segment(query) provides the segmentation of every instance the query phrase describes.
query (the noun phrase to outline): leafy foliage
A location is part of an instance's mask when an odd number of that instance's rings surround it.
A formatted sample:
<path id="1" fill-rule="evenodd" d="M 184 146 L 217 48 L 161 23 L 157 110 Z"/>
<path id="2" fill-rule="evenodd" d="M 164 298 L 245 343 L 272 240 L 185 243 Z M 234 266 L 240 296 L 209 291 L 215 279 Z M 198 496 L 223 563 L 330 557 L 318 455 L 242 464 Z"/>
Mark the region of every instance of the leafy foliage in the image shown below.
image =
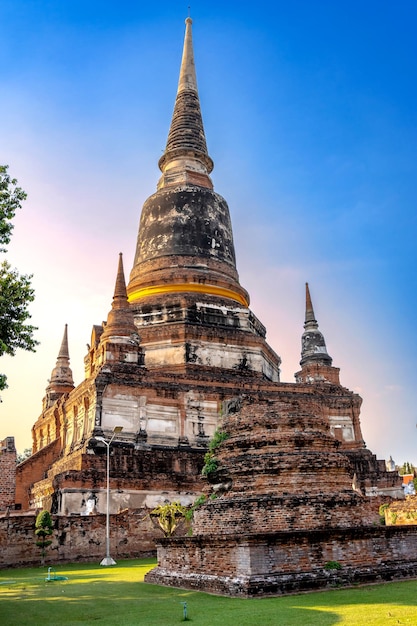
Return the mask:
<path id="1" fill-rule="evenodd" d="M 192 506 L 188 508 L 185 514 L 185 518 L 190 522 L 193 518 L 195 510 L 198 508 L 207 500 L 207 496 L 205 494 L 201 494 L 194 502 Z"/>
<path id="2" fill-rule="evenodd" d="M 214 432 L 213 437 L 209 444 L 209 451 L 213 452 L 218 448 L 221 443 L 229 438 L 229 434 L 225 432 L 218 429 Z"/>
<path id="3" fill-rule="evenodd" d="M 213 452 L 207 452 L 204 457 L 204 465 L 201 472 L 203 476 L 208 476 L 213 473 L 218 469 L 218 461 Z"/>
<path id="4" fill-rule="evenodd" d="M 11 235 L 13 228 L 12 221 L 15 215 L 17 209 L 21 208 L 22 202 L 26 199 L 27 195 L 21 188 L 17 187 L 17 180 L 11 178 L 7 171 L 9 166 L 5 165 L 0 165 L 0 246 L 6 245 L 10 242 Z M 0 252 L 5 252 L 5 247 L 0 247 Z"/>
<path id="5" fill-rule="evenodd" d="M 164 537 L 171 537 L 181 520 L 185 519 L 187 511 L 187 507 L 182 506 L 178 501 L 159 505 L 151 511 L 150 516 L 157 518 L 158 523 L 164 533 Z"/>
<path id="6" fill-rule="evenodd" d="M 0 355 L 7 354 L 13 356 L 18 348 L 22 348 L 26 350 L 33 351 L 37 344 L 32 335 L 35 328 L 24 323 L 30 316 L 27 307 L 28 303 L 34 300 L 34 292 L 30 285 L 30 276 L 20 276 L 16 270 L 12 270 L 10 265 L 4 260 L 0 267 L 0 283 L 1 287 L 0 300 Z"/>
<path id="7" fill-rule="evenodd" d="M 41 549 L 42 563 L 44 562 L 44 558 L 46 554 L 46 548 L 53 542 L 49 538 L 53 532 L 53 524 L 51 516 L 48 511 L 44 510 L 38 514 L 36 519 L 35 526 L 36 530 L 35 531 L 36 539 L 37 537 L 36 545 Z"/>
<path id="8" fill-rule="evenodd" d="M 399 470 L 399 473 L 401 476 L 407 474 L 414 474 L 415 470 L 414 466 L 409 462 L 405 462 L 401 467 Z"/>
<path id="9" fill-rule="evenodd" d="M 218 469 L 218 460 L 215 455 L 215 452 L 222 442 L 229 438 L 228 433 L 217 429 L 214 434 L 209 444 L 209 451 L 205 454 L 204 461 L 204 465 L 202 471 L 202 476 L 208 476 L 213 473 Z"/>
<path id="10" fill-rule="evenodd" d="M 381 525 L 385 525 L 385 512 L 389 507 L 389 503 L 384 503 L 380 505 L 379 510 L 380 521 Z"/>
<path id="11" fill-rule="evenodd" d="M 385 516 L 385 510 L 389 507 L 389 503 L 383 503 L 379 508 L 379 515 L 381 516 Z"/>
<path id="12" fill-rule="evenodd" d="M 31 456 L 32 452 L 32 449 L 30 448 L 25 448 L 23 452 L 22 453 L 18 453 L 16 459 L 16 463 L 19 464 L 21 463 Z"/>
<path id="13" fill-rule="evenodd" d="M 337 561 L 329 561 L 324 565 L 324 569 L 329 570 L 340 570 L 342 569 L 342 565 Z"/>
<path id="14" fill-rule="evenodd" d="M 26 323 L 31 316 L 28 311 L 28 304 L 34 300 L 34 292 L 31 286 L 31 275 L 21 275 L 4 260 L 0 265 L 0 356 L 5 354 L 13 356 L 19 348 L 29 351 L 34 351 L 38 343 L 33 337 L 35 327 Z M 7 172 L 8 166 L 0 166 L 0 252 L 5 252 L 5 247 L 10 241 L 13 225 L 11 221 L 15 215 L 17 209 L 21 207 L 22 202 L 26 199 L 26 194 L 21 188 L 17 187 L 17 181 L 11 178 Z M 0 373 L 0 390 L 7 388 L 6 376 Z"/>

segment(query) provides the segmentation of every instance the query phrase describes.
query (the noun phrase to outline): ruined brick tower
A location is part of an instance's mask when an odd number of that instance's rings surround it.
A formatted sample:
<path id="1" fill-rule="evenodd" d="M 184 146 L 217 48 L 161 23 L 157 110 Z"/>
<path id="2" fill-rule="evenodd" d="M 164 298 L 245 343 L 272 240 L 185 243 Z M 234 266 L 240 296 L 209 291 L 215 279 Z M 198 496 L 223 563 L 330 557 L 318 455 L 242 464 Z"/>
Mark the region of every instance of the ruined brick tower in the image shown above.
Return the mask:
<path id="1" fill-rule="evenodd" d="M 113 438 L 111 465 L 111 513 L 126 508 L 152 507 L 168 498 L 190 504 L 203 489 L 201 470 L 205 451 L 227 403 L 236 398 L 265 398 L 277 401 L 313 395 L 334 445 L 348 456 L 344 458 L 348 475 L 363 494 L 396 492 L 397 482 L 365 447 L 359 421 L 361 398 L 340 385 L 338 368 L 333 367 L 315 317 L 307 286 L 305 331 L 302 340 L 302 357 L 295 383 L 280 383 L 280 358 L 266 342 L 266 329 L 249 308 L 249 293 L 240 285 L 236 264 L 231 222 L 227 202 L 214 191 L 210 175 L 214 166 L 207 150 L 197 86 L 192 43 L 191 19 L 187 17 L 184 46 L 177 95 L 166 147 L 159 164 L 162 173 L 155 193 L 147 199 L 142 209 L 133 267 L 127 287 L 121 254 L 119 258 L 112 304 L 105 323 L 93 326 L 85 364 L 85 380 L 74 388 L 69 362 L 67 329 L 46 391 L 41 414 L 33 427 L 33 454 L 17 470 L 16 500 L 23 508 L 46 507 L 60 514 L 85 514 L 87 501 L 94 500 L 96 511 L 103 512 L 106 506 L 104 445 L 96 437 L 112 438 L 116 426 L 124 429 Z"/>

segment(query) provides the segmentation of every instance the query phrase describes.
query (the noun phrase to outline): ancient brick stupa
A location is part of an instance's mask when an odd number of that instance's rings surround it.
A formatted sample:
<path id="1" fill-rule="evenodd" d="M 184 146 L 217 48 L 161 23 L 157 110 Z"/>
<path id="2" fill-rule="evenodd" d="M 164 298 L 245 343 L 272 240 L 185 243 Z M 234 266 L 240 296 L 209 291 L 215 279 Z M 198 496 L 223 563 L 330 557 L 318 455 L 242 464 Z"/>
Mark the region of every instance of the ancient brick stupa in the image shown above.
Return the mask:
<path id="1" fill-rule="evenodd" d="M 417 575 L 417 531 L 415 527 L 384 527 L 380 525 L 377 507 L 354 488 L 348 458 L 330 432 L 319 391 L 303 389 L 299 394 L 280 393 L 273 397 L 264 392 L 225 403 L 225 416 L 221 425 L 222 441 L 213 452 L 215 469 L 208 475 L 211 485 L 206 491 L 208 499 L 194 511 L 193 537 L 165 539 L 158 544 L 158 566 L 145 577 L 148 582 L 237 596 L 275 595 Z"/>
<path id="2" fill-rule="evenodd" d="M 141 215 L 134 262 L 127 285 L 120 255 L 111 309 L 104 323 L 93 326 L 85 362 L 85 380 L 74 387 L 69 362 L 67 332 L 47 389 L 42 412 L 33 427 L 33 454 L 17 470 L 16 501 L 23 509 L 48 508 L 58 515 L 86 515 L 86 502 L 94 501 L 97 513 L 106 511 L 105 469 L 105 442 L 112 442 L 109 469 L 110 512 L 149 508 L 168 500 L 191 505 L 205 488 L 200 474 L 208 442 L 218 427 L 229 436 L 215 453 L 219 468 L 211 476 L 216 496 L 195 512 L 193 537 L 159 546 L 159 568 L 148 578 L 169 584 L 194 585 L 228 593 L 267 593 L 298 586 L 300 577 L 310 589 L 326 562 L 347 560 L 348 546 L 356 546 L 358 554 L 348 556 L 353 562 L 370 550 L 344 540 L 354 533 L 365 541 L 364 529 L 377 519 L 377 506 L 370 503 L 370 496 L 401 494 L 401 480 L 367 449 L 361 433 L 360 417 L 361 397 L 341 385 L 338 367 L 334 367 L 316 320 L 308 287 L 300 367 L 293 382 L 280 382 L 280 357 L 266 340 L 266 329 L 249 307 L 249 294 L 239 282 L 228 203 L 215 190 L 210 176 L 214 165 L 207 149 L 198 94 L 192 42 L 191 21 L 188 17 L 176 100 L 165 151 L 159 161 L 161 175 L 156 191 L 145 201 Z M 286 586 L 278 576 L 288 575 Z"/>

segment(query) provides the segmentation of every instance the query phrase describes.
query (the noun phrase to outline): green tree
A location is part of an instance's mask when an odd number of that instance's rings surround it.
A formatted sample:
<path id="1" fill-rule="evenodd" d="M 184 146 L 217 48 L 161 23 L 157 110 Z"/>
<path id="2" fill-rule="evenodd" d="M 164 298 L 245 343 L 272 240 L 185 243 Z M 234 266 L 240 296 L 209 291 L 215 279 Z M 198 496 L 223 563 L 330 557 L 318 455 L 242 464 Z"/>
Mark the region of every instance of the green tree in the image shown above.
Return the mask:
<path id="1" fill-rule="evenodd" d="M 31 275 L 21 275 L 5 260 L 0 263 L 0 356 L 5 354 L 13 356 L 19 348 L 29 351 L 34 351 L 38 343 L 33 336 L 35 327 L 26 323 L 31 316 L 28 311 L 28 304 L 34 300 L 34 292 L 31 286 Z M 0 253 L 4 253 L 10 240 L 13 228 L 12 222 L 17 209 L 21 208 L 23 202 L 26 198 L 26 194 L 17 184 L 17 180 L 11 178 L 7 171 L 9 166 L 0 165 Z M 0 390 L 7 388 L 6 376 L 0 373 Z"/>
<path id="2" fill-rule="evenodd" d="M 17 454 L 16 461 L 17 464 L 19 464 L 26 460 L 27 459 L 32 455 L 32 449 L 30 448 L 25 448 L 23 452 Z"/>
<path id="3" fill-rule="evenodd" d="M 46 552 L 46 548 L 52 544 L 52 540 L 48 538 L 52 535 L 53 531 L 53 524 L 51 516 L 48 511 L 44 510 L 38 514 L 36 519 L 35 526 L 36 545 L 41 549 L 41 564 L 44 565 Z"/>
<path id="4" fill-rule="evenodd" d="M 11 234 L 14 227 L 12 221 L 15 215 L 17 209 L 21 208 L 22 202 L 26 199 L 27 195 L 20 187 L 17 187 L 17 180 L 11 178 L 7 171 L 9 166 L 5 165 L 0 165 L 0 248 L 0 252 L 6 252 L 4 246 L 10 242 Z"/>
<path id="5" fill-rule="evenodd" d="M 409 462 L 407 461 L 400 467 L 399 472 L 400 475 L 409 474 L 413 474 L 415 469 L 413 465 Z"/>
<path id="6" fill-rule="evenodd" d="M 187 507 L 182 506 L 179 502 L 176 501 L 171 503 L 162 504 L 151 511 L 150 516 L 156 518 L 160 527 L 163 531 L 165 537 L 171 537 L 180 522 L 186 517 Z"/>

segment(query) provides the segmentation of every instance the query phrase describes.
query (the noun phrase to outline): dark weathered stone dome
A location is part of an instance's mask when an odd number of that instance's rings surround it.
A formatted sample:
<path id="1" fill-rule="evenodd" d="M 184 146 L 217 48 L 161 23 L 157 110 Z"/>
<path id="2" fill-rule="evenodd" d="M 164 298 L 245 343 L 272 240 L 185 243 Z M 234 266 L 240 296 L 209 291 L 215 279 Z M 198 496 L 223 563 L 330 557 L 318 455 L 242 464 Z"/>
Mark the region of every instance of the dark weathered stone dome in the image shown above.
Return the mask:
<path id="1" fill-rule="evenodd" d="M 235 267 L 235 256 L 232 229 L 228 206 L 224 198 L 210 189 L 189 186 L 173 189 L 161 189 L 146 201 L 142 210 L 134 265 L 156 258 L 169 255 L 192 256 L 217 259 Z"/>

